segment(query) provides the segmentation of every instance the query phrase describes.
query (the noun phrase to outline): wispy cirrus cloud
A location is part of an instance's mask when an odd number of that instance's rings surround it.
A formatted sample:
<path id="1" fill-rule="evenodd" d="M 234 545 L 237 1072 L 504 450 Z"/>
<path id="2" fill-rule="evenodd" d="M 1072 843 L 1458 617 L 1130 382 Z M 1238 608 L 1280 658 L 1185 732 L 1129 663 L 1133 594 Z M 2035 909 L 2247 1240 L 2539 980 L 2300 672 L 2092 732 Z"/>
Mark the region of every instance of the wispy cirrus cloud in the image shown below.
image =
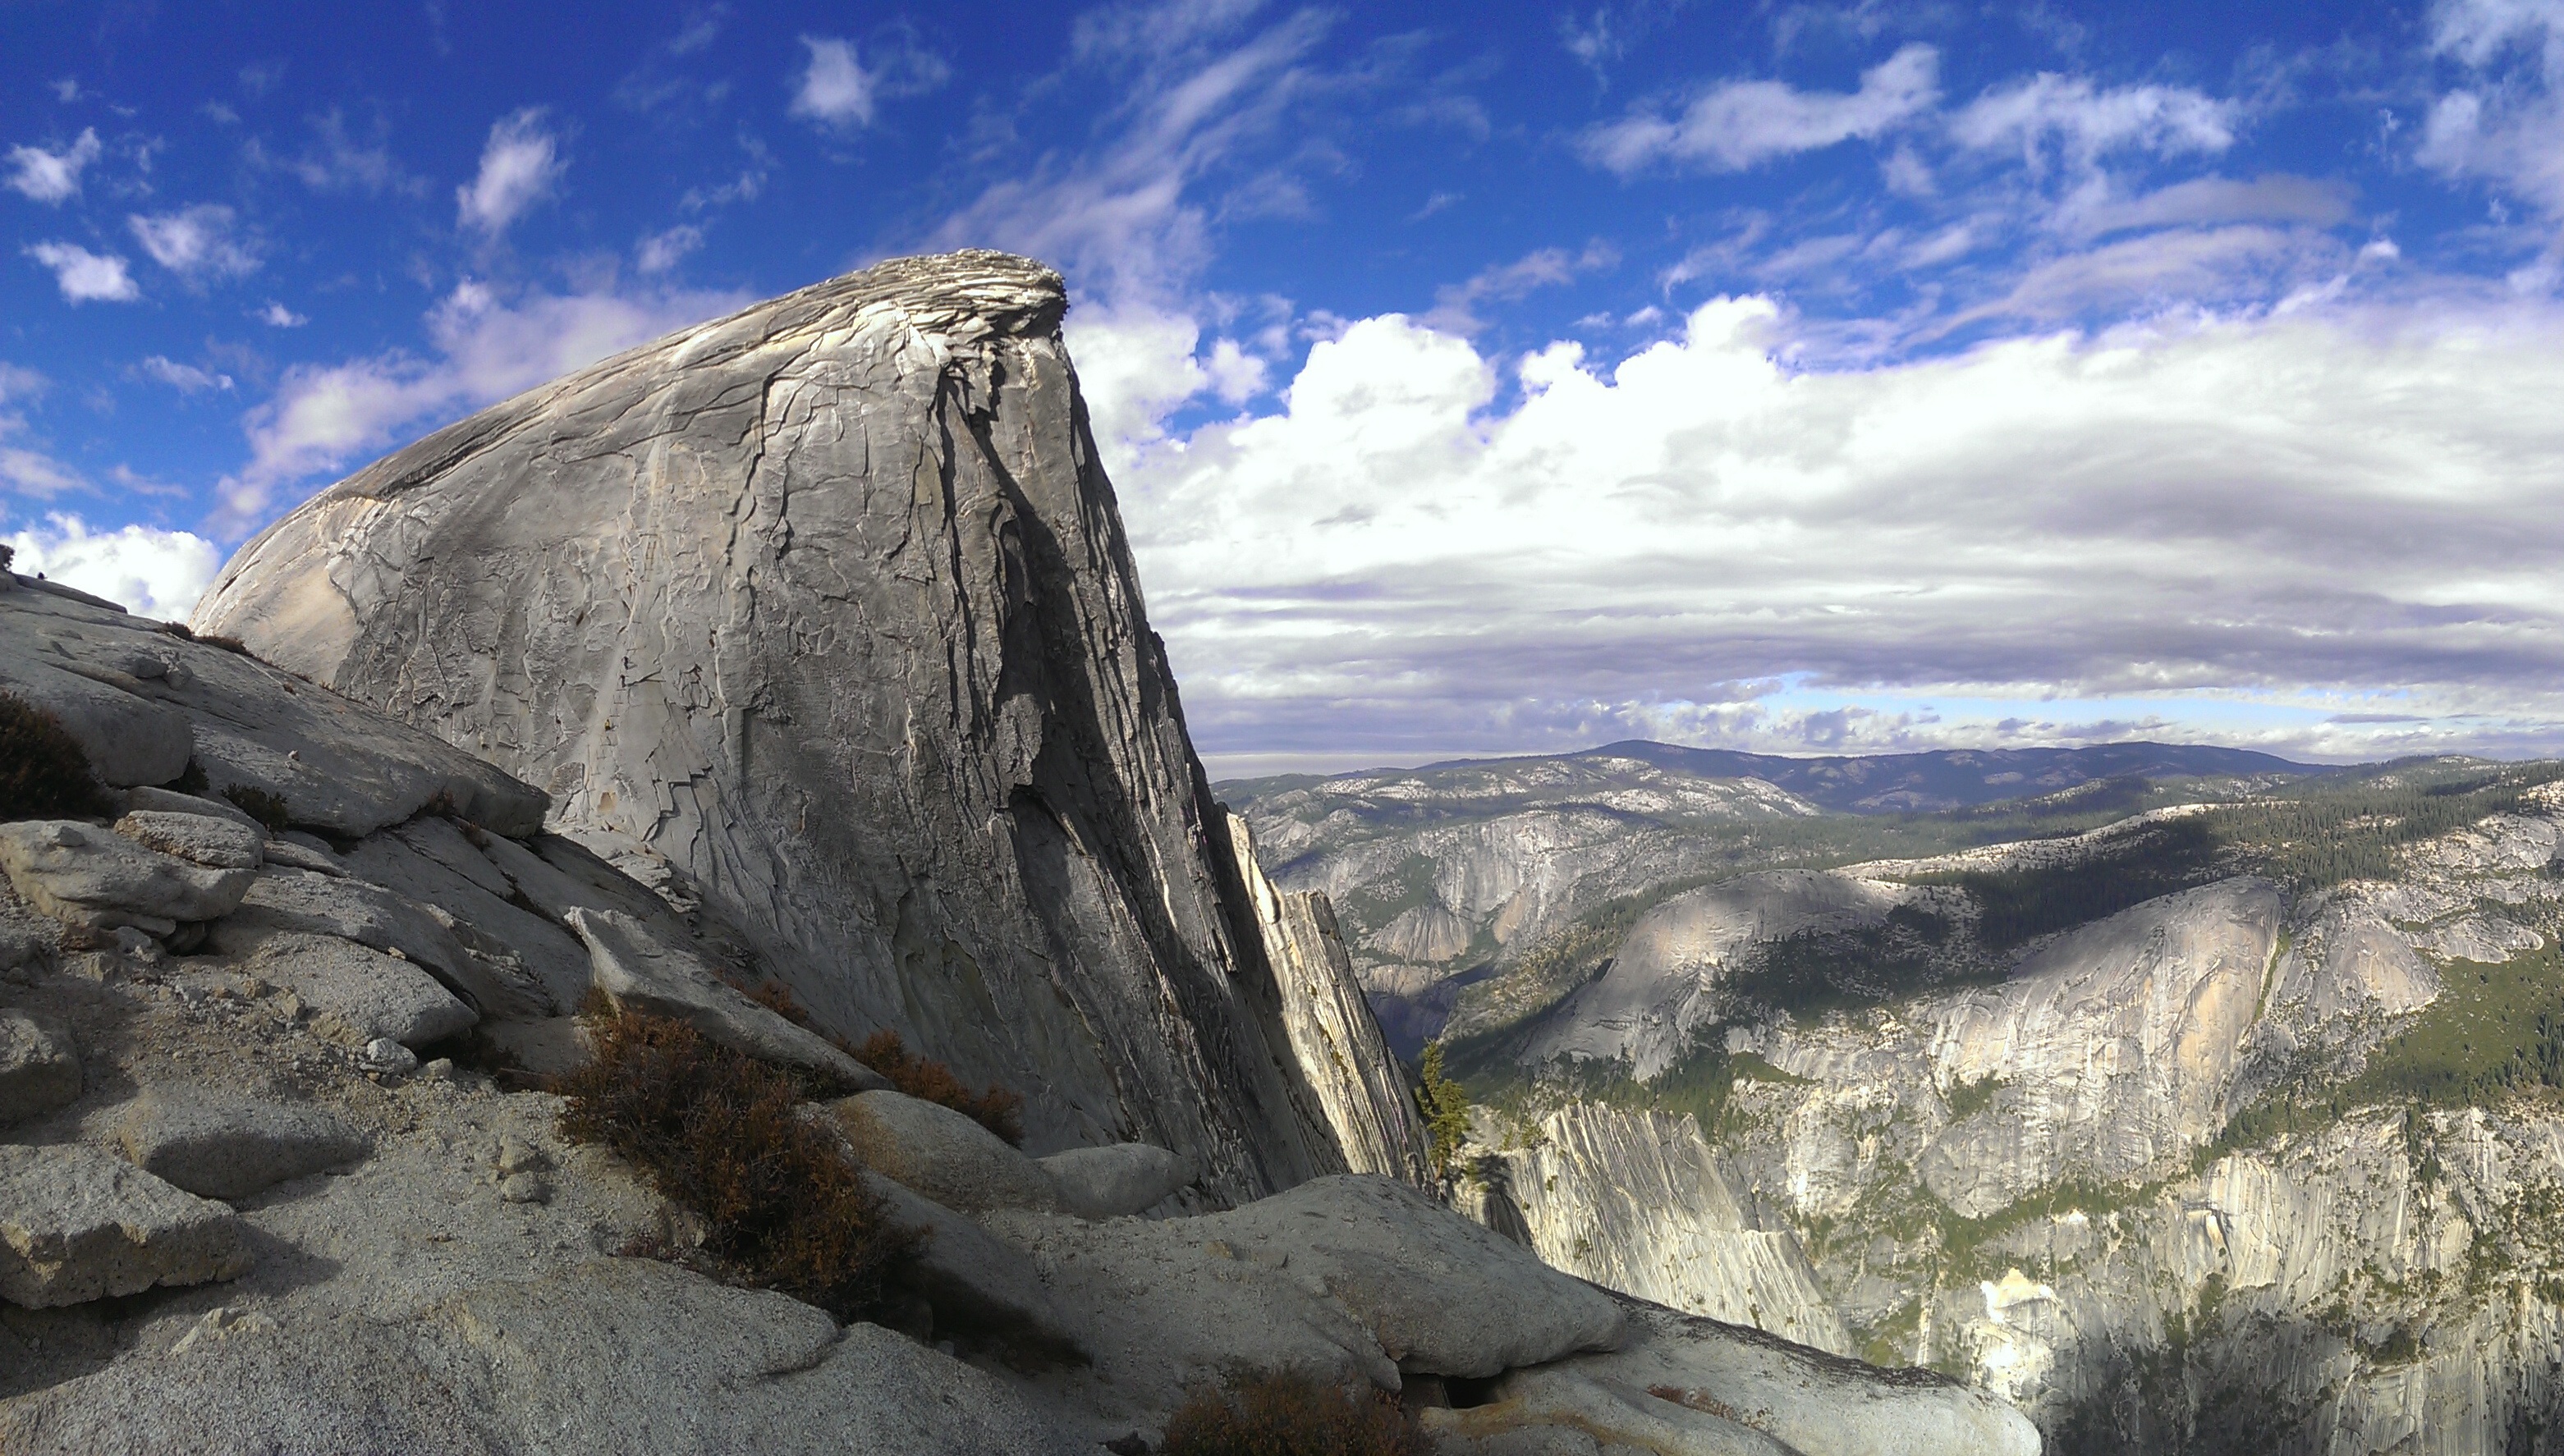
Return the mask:
<path id="1" fill-rule="evenodd" d="M 1939 55 L 1930 45 L 1912 44 L 1862 74 L 1860 87 L 1852 93 L 1805 92 L 1778 81 L 1730 81 L 1712 87 L 1671 114 L 1647 108 L 1586 132 L 1581 145 L 1591 161 L 1626 176 L 1661 164 L 1707 171 L 1741 171 L 1773 159 L 1828 147 L 1853 139 L 1874 139 L 1932 109 L 1939 103 Z"/>
<path id="2" fill-rule="evenodd" d="M 566 169 L 560 134 L 546 124 L 544 107 L 525 107 L 493 123 L 474 182 L 457 189 L 459 221 L 495 240 L 532 208 L 551 196 Z"/>
<path id="3" fill-rule="evenodd" d="M 255 245 L 241 233 L 233 208 L 217 204 L 200 204 L 166 213 L 128 216 L 131 233 L 154 262 L 195 286 L 214 280 L 246 277 L 260 266 Z"/>
<path id="4" fill-rule="evenodd" d="M 2224 152 L 2236 139 L 2237 106 L 2189 88 L 2146 85 L 2106 88 L 2085 77 L 2044 73 L 1989 92 L 1959 110 L 1950 120 L 1949 133 L 1963 146 L 1986 151 L 2016 149 L 2032 173 L 2046 169 L 2052 152 L 2073 166 L 2088 168 L 2113 151 L 2137 149 L 2163 154 Z"/>
<path id="5" fill-rule="evenodd" d="M 467 282 L 450 291 L 425 317 L 433 355 L 394 351 L 329 365 L 302 365 L 289 369 L 274 396 L 244 417 L 251 457 L 240 470 L 222 479 L 215 524 L 227 533 L 263 520 L 280 489 L 334 469 L 613 353 L 747 303 L 739 294 L 672 291 L 531 294 L 509 299 L 487 285 Z"/>

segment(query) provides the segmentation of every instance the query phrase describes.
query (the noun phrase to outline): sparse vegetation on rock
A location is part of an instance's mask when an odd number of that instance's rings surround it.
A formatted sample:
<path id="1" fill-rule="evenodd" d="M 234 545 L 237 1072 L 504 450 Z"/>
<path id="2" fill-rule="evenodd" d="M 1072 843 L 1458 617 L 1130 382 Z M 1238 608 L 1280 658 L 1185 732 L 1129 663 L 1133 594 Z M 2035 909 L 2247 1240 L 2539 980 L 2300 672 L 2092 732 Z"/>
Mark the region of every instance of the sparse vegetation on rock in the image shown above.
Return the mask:
<path id="1" fill-rule="evenodd" d="M 1435 1041 L 1423 1049 L 1417 1098 L 1430 1141 L 1429 1155 L 1436 1174 L 1448 1177 L 1453 1161 L 1467 1138 L 1469 1126 L 1468 1097 L 1461 1085 L 1445 1074 L 1443 1046 Z"/>
<path id="2" fill-rule="evenodd" d="M 1294 1372 L 1250 1376 L 1226 1390 L 1203 1392 L 1177 1410 L 1167 1425 L 1162 1456 L 1420 1456 L 1425 1447 L 1392 1398 L 1375 1391 L 1354 1391 Z"/>
<path id="3" fill-rule="evenodd" d="M 111 812 L 84 750 L 54 716 L 13 695 L 0 692 L 0 820 L 39 818 L 102 818 Z"/>
<path id="4" fill-rule="evenodd" d="M 643 1169 L 659 1191 L 706 1221 L 701 1253 L 736 1281 L 792 1295 L 844 1321 L 873 1309 L 892 1270 L 918 1255 L 924 1234 L 894 1223 L 887 1203 L 863 1185 L 860 1168 L 827 1131 L 801 1116 L 801 1091 L 790 1075 L 707 1039 L 689 1025 L 669 1018 L 628 1012 L 594 1016 L 595 1061 L 562 1080 L 562 1134 L 572 1142 L 600 1144 Z"/>
<path id="5" fill-rule="evenodd" d="M 290 824 L 288 803 L 283 796 L 250 786 L 235 784 L 223 789 L 223 796 L 274 833 L 282 833 Z"/>
<path id="6" fill-rule="evenodd" d="M 965 1114 L 1010 1144 L 1020 1145 L 1024 1135 L 1020 1123 L 1021 1095 L 995 1085 L 972 1093 L 946 1064 L 909 1053 L 898 1034 L 884 1029 L 851 1050 L 857 1059 L 889 1079 L 895 1090 L 920 1100 L 935 1103 Z"/>

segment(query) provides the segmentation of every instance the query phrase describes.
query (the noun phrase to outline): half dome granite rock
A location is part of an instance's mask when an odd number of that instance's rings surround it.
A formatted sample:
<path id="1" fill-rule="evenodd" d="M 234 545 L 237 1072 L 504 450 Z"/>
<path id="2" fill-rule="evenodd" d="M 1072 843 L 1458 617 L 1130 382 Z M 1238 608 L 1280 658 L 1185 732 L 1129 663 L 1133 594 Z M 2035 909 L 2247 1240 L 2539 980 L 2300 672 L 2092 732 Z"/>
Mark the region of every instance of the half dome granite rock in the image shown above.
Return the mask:
<path id="1" fill-rule="evenodd" d="M 241 549 L 198 609 L 194 624 L 443 737 L 549 791 L 563 833 L 662 856 L 748 934 L 759 970 L 784 982 L 820 1025 L 852 1038 L 891 1028 L 973 1083 L 1003 1082 L 1025 1095 L 1028 1144 L 1037 1151 L 1138 1140 L 1193 1155 L 1209 1198 L 1232 1202 L 1347 1168 L 1417 1176 L 1422 1142 L 1402 1093 L 1353 1067 L 1294 1053 L 1307 985 L 1350 973 L 1342 964 L 1296 965 L 1249 902 L 1231 833 L 1194 756 L 1058 327 L 1068 304 L 1057 274 L 1008 254 L 965 252 L 885 263 L 673 334 L 482 412 L 334 485 Z"/>

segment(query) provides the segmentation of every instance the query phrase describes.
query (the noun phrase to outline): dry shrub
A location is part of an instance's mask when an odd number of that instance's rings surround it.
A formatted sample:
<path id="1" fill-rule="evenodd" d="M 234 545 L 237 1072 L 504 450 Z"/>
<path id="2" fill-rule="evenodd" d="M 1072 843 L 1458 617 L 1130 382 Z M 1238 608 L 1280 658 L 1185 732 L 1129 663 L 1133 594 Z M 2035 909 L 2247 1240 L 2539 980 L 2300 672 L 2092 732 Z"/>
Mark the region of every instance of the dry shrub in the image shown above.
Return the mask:
<path id="1" fill-rule="evenodd" d="M 1422 1456 L 1425 1444 L 1390 1396 L 1372 1390 L 1356 1392 L 1302 1374 L 1282 1373 L 1249 1377 L 1228 1390 L 1197 1395 L 1175 1413 L 1166 1429 L 1160 1456 Z"/>
<path id="2" fill-rule="evenodd" d="M 1023 1136 L 1020 1119 L 1022 1096 L 995 1084 L 977 1093 L 970 1091 L 946 1064 L 909 1054 L 897 1033 L 883 1029 L 851 1051 L 857 1059 L 889 1080 L 897 1091 L 920 1100 L 939 1104 L 965 1114 L 1010 1144 L 1021 1145 Z"/>
<path id="3" fill-rule="evenodd" d="M 235 784 L 223 789 L 223 796 L 273 833 L 280 834 L 288 828 L 290 821 L 289 807 L 284 797 L 252 786 Z"/>
<path id="4" fill-rule="evenodd" d="M 1011 1144 L 1020 1146 L 1023 1137 L 1020 1118 L 1022 1096 L 995 1084 L 975 1093 L 969 1090 L 946 1064 L 910 1054 L 896 1032 L 883 1030 L 856 1047 L 833 1035 L 828 1040 L 889 1080 L 895 1091 L 960 1111 Z M 803 1028 L 817 1030 L 807 1012 L 780 981 L 768 979 L 747 989 L 750 999 Z"/>
<path id="5" fill-rule="evenodd" d="M 702 1218 L 709 1231 L 701 1250 L 731 1279 L 804 1300 L 841 1320 L 857 1319 L 880 1303 L 886 1276 L 920 1252 L 927 1231 L 894 1224 L 888 1204 L 863 1185 L 859 1166 L 831 1134 L 800 1116 L 801 1092 L 789 1075 L 710 1040 L 680 1021 L 627 1011 L 596 1018 L 594 1063 L 558 1082 L 567 1102 L 560 1125 L 569 1141 L 600 1144 L 641 1168 L 664 1195 Z"/>
<path id="6" fill-rule="evenodd" d="M 13 695 L 0 693 L 0 820 L 43 818 L 99 818 L 112 812 L 82 747 L 55 716 Z"/>

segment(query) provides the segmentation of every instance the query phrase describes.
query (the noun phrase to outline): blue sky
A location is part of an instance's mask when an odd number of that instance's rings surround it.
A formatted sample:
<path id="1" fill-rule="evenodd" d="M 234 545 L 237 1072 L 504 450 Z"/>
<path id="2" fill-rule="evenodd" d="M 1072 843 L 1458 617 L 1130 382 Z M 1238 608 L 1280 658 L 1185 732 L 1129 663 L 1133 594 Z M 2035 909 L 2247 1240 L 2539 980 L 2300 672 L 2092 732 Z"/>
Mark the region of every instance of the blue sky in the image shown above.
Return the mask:
<path id="1" fill-rule="evenodd" d="M 1072 280 L 1071 339 L 1194 728 L 1217 772 L 1565 747 L 1633 733 L 1790 752 L 2178 736 L 2342 759 L 2414 751 L 2564 752 L 2564 0 L 2300 7 L 1586 4 L 1294 8 L 1232 0 L 1090 6 L 178 7 L 0 3 L 0 531 L 30 564 L 157 613 L 182 614 L 224 553 L 318 488 L 419 433 L 621 346 L 885 256 L 971 243 L 1033 252 Z"/>

